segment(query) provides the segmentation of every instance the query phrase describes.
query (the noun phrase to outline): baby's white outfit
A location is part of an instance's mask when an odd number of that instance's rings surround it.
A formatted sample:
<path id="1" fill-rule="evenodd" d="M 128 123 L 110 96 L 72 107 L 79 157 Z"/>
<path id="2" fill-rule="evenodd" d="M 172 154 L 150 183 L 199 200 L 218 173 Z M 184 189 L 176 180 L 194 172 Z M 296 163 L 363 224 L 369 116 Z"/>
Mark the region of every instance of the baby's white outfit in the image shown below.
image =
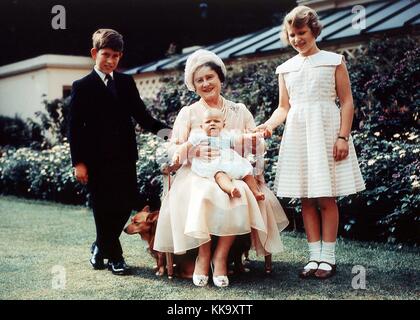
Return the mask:
<path id="1" fill-rule="evenodd" d="M 208 137 L 203 130 L 196 130 L 191 132 L 188 140 L 194 147 L 202 142 L 209 142 L 210 147 L 218 148 L 220 152 L 220 156 L 212 160 L 203 160 L 199 158 L 193 158 L 191 168 L 193 172 L 202 177 L 210 178 L 214 179 L 215 173 L 222 171 L 232 178 L 235 179 L 243 179 L 245 176 L 253 174 L 253 168 L 249 161 L 239 155 L 233 148 L 233 146 L 235 135 L 224 130 L 221 131 L 219 136 L 215 137 Z"/>

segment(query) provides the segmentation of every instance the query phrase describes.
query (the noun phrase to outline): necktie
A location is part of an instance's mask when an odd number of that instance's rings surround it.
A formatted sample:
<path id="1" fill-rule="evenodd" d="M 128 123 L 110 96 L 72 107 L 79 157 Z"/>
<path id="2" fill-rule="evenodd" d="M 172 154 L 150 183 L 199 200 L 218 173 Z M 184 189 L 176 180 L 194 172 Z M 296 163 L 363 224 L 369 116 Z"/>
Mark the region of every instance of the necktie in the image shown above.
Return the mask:
<path id="1" fill-rule="evenodd" d="M 116 90 L 115 83 L 111 75 L 109 74 L 107 74 L 105 78 L 106 80 L 107 78 L 107 83 L 106 85 L 107 87 L 115 97 L 117 96 L 117 92 Z"/>

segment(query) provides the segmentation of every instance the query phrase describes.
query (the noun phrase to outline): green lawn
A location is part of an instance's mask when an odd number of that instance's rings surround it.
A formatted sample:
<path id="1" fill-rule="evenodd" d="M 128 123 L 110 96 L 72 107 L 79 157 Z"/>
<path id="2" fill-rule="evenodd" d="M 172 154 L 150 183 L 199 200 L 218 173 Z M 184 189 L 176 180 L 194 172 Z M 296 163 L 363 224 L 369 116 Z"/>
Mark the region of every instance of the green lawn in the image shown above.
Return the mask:
<path id="1" fill-rule="evenodd" d="M 97 271 L 93 270 L 88 261 L 90 254 L 89 249 L 94 237 L 94 223 L 90 211 L 84 207 L 64 205 L 47 202 L 25 200 L 13 197 L 0 197 L 0 299 L 178 299 L 182 300 L 203 299 L 391 299 L 419 299 L 420 252 L 418 248 L 402 248 L 381 244 L 339 240 L 337 250 L 339 271 L 336 277 L 324 281 L 310 280 L 300 280 L 296 273 L 306 260 L 306 242 L 303 235 L 290 232 L 282 233 L 286 252 L 273 256 L 274 273 L 270 276 L 263 275 L 263 258 L 251 255 L 251 271 L 247 274 L 231 278 L 231 287 L 220 289 L 210 285 L 205 288 L 197 288 L 189 280 L 160 278 L 155 276 L 152 269 L 154 261 L 146 251 L 146 244 L 137 236 L 122 235 L 121 240 L 125 253 L 126 262 L 134 268 L 134 274 L 126 277 L 114 276 L 107 270 Z M 352 268 L 355 264 L 366 267 L 366 289 L 352 289 Z M 56 288 L 56 274 L 52 272 L 54 265 L 63 270 L 65 274 L 65 287 Z"/>

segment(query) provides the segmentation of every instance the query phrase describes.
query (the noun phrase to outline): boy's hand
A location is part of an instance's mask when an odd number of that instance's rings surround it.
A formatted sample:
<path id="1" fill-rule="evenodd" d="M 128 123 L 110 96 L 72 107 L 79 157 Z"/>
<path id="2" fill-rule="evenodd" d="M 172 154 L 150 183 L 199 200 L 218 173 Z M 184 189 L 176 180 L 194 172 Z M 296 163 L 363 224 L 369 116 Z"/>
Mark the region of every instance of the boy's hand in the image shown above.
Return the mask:
<path id="1" fill-rule="evenodd" d="M 77 181 L 83 184 L 87 184 L 88 182 L 88 171 L 86 165 L 83 163 L 78 163 L 74 168 L 74 174 Z"/>
<path id="2" fill-rule="evenodd" d="M 273 128 L 269 125 L 264 123 L 256 127 L 253 131 L 254 132 L 262 132 L 265 139 L 266 138 L 270 138 L 272 136 Z"/>

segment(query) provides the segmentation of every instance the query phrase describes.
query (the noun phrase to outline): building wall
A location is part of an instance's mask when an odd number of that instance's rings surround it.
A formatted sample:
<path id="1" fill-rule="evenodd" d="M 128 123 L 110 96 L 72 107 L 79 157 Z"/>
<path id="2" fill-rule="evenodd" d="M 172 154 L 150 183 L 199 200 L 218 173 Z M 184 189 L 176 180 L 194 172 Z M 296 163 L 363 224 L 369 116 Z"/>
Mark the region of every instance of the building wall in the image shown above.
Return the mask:
<path id="1" fill-rule="evenodd" d="M 151 99 L 155 98 L 157 94 L 164 85 L 164 83 L 160 81 L 163 77 L 177 74 L 177 71 L 171 71 L 157 73 L 151 72 L 133 75 L 136 85 L 141 97 L 144 98 Z"/>
<path id="2" fill-rule="evenodd" d="M 91 69 L 78 68 L 73 69 L 51 68 L 47 68 L 48 78 L 48 100 L 59 98 L 63 98 L 63 87 L 71 88 L 73 82 L 87 75 L 91 72 Z"/>
<path id="3" fill-rule="evenodd" d="M 90 69 L 77 68 L 73 69 L 55 68 L 48 67 L 41 69 L 0 78 L 0 115 L 15 116 L 16 114 L 22 118 L 33 117 L 35 112 L 42 110 L 44 106 L 42 102 L 44 99 L 51 100 L 63 97 L 63 86 L 71 86 L 74 81 L 88 74 Z"/>

